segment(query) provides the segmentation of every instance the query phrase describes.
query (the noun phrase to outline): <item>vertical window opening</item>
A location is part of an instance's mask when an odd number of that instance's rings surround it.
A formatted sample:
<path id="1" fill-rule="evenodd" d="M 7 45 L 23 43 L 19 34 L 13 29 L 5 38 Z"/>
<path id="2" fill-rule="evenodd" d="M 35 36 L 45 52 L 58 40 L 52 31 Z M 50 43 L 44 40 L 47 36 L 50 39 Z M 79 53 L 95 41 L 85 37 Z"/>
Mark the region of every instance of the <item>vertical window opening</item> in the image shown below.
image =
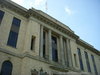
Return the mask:
<path id="1" fill-rule="evenodd" d="M 58 62 L 58 58 L 57 45 L 57 38 L 53 36 L 52 37 L 52 57 L 53 61 Z"/>
<path id="2" fill-rule="evenodd" d="M 9 61 L 4 61 L 2 65 L 1 71 L 0 75 L 12 75 L 12 70 L 13 66 L 11 62 Z"/>
<path id="3" fill-rule="evenodd" d="M 91 55 L 92 60 L 94 69 L 96 75 L 98 75 L 97 68 L 96 67 L 95 60 L 93 55 Z"/>
<path id="4" fill-rule="evenodd" d="M 11 46 L 16 48 L 18 36 L 19 33 L 20 23 L 22 21 L 14 17 L 12 23 L 11 29 L 9 35 L 7 45 Z"/>
<path id="5" fill-rule="evenodd" d="M 0 10 L 0 24 L 1 24 L 4 14 L 4 12 Z"/>
<path id="6" fill-rule="evenodd" d="M 74 54 L 74 57 L 75 65 L 77 68 L 77 63 L 76 54 Z"/>
<path id="7" fill-rule="evenodd" d="M 89 60 L 87 52 L 84 51 L 85 55 L 86 61 L 88 72 L 92 72 L 91 71 Z"/>
<path id="8" fill-rule="evenodd" d="M 79 61 L 80 65 L 80 69 L 83 70 L 84 70 L 82 59 L 81 52 L 79 48 L 77 49 L 78 51 Z"/>
<path id="9" fill-rule="evenodd" d="M 44 30 L 43 33 L 43 57 L 46 58 L 45 55 L 46 57 L 46 34 L 45 36 L 46 32 Z"/>
<path id="10" fill-rule="evenodd" d="M 33 35 L 31 38 L 31 48 L 29 49 L 34 50 L 35 48 L 35 37 Z"/>

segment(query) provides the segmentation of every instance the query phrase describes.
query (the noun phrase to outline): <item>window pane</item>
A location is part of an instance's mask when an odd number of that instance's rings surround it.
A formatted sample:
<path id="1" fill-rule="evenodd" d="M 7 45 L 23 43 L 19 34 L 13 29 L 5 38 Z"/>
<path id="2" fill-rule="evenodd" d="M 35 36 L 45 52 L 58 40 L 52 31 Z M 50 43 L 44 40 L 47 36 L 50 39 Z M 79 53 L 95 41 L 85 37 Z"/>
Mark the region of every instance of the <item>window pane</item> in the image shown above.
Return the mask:
<path id="1" fill-rule="evenodd" d="M 18 35 L 18 33 L 11 31 L 10 32 L 8 40 L 7 45 L 9 45 L 13 47 L 16 47 Z"/>
<path id="2" fill-rule="evenodd" d="M 13 20 L 12 25 L 18 26 L 19 28 L 21 20 L 18 19 L 14 17 Z"/>
<path id="3" fill-rule="evenodd" d="M 11 28 L 9 35 L 9 36 L 8 40 L 7 45 L 9 45 L 13 47 L 16 47 L 18 36 L 20 24 L 21 20 L 18 19 L 14 17 L 13 20 Z"/>
<path id="4" fill-rule="evenodd" d="M 12 71 L 12 67 L 13 67 L 11 62 L 9 61 L 5 61 L 2 65 L 2 67 L 0 75 L 11 75 Z"/>
<path id="5" fill-rule="evenodd" d="M 0 10 L 0 24 L 2 20 L 4 15 L 4 12 Z"/>
<path id="6" fill-rule="evenodd" d="M 58 57 L 57 46 L 57 38 L 53 36 L 52 37 L 52 57 L 53 61 L 57 62 L 58 61 Z"/>

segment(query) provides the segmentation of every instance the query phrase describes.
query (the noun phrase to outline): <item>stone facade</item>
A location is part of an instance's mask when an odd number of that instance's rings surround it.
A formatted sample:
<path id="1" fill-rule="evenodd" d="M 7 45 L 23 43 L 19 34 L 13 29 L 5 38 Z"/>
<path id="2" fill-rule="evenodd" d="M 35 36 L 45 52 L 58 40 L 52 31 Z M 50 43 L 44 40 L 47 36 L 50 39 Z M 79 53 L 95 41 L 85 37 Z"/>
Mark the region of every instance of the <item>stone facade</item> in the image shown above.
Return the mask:
<path id="1" fill-rule="evenodd" d="M 9 0 L 0 0 L 0 9 L 1 13 L 3 10 L 4 14 L 1 21 L 1 17 L 0 20 L 0 75 L 7 75 L 6 73 L 4 74 L 2 73 L 5 72 L 4 66 L 7 67 L 3 64 L 7 63 L 12 64 L 11 69 L 10 67 L 11 74 L 8 75 L 12 75 L 100 75 L 100 52 L 97 50 L 92 46 L 82 40 L 67 26 L 58 21 L 45 13 L 39 10 L 33 9 L 35 8 L 29 9 L 29 10 Z M 18 34 L 18 38 L 17 40 L 16 47 L 10 46 L 7 44 L 9 37 L 13 19 L 15 17 L 21 20 L 20 26 Z M 80 49 L 81 53 L 81 58 L 80 60 L 82 60 L 84 70 L 81 70 L 81 65 L 80 65 L 79 57 L 77 49 Z M 88 60 L 86 57 L 84 53 L 85 52 L 87 52 L 88 56 Z M 88 72 L 88 66 L 90 65 L 91 72 Z M 32 49 L 30 48 L 31 46 L 32 48 Z M 6 72 L 8 73 L 10 73 L 10 72 Z"/>

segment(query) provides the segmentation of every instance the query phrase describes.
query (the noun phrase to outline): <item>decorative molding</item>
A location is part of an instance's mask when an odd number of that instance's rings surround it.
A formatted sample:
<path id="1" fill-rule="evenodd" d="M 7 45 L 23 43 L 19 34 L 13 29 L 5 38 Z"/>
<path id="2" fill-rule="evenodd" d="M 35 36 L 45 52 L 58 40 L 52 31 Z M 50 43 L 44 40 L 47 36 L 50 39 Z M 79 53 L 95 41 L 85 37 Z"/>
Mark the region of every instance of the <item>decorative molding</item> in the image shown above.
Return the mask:
<path id="1" fill-rule="evenodd" d="M 100 51 L 97 50 L 93 47 L 89 45 L 82 41 L 81 42 L 78 38 L 78 40 L 76 40 L 76 43 L 80 45 L 89 50 L 95 53 L 100 56 Z"/>
<path id="2" fill-rule="evenodd" d="M 0 6 L 7 8 L 15 12 L 16 13 L 17 13 L 25 17 L 28 17 L 27 12 L 28 11 L 23 10 L 17 6 L 15 6 L 16 4 L 14 6 L 13 2 L 8 0 L 9 1 L 5 0 L 0 0 Z M 20 7 L 21 7 L 21 6 L 20 5 Z"/>
<path id="3" fill-rule="evenodd" d="M 31 14 L 28 16 L 33 16 L 35 18 L 48 25 L 54 28 L 55 29 L 59 30 L 60 31 L 65 34 L 66 34 L 75 39 L 78 39 L 79 37 L 77 35 L 70 31 L 60 25 L 59 25 L 55 22 L 52 21 L 40 14 L 35 10 L 29 9 L 28 12 L 28 14 Z"/>
<path id="4" fill-rule="evenodd" d="M 62 72 L 68 72 L 69 70 L 61 67 L 55 66 L 49 66 L 51 69 L 56 70 Z"/>
<path id="5" fill-rule="evenodd" d="M 53 66 L 66 67 L 61 64 L 51 61 L 45 59 L 38 56 L 34 56 L 29 54 L 29 52 L 25 52 L 20 54 L 13 52 L 10 51 L 2 48 L 0 48 L 0 52 L 2 52 L 16 57 L 21 58 L 27 57 L 35 60 L 49 64 Z"/>
<path id="6" fill-rule="evenodd" d="M 13 56 L 21 58 L 23 56 L 20 54 L 18 54 L 5 49 L 1 48 L 0 47 L 0 52 L 2 52 Z"/>

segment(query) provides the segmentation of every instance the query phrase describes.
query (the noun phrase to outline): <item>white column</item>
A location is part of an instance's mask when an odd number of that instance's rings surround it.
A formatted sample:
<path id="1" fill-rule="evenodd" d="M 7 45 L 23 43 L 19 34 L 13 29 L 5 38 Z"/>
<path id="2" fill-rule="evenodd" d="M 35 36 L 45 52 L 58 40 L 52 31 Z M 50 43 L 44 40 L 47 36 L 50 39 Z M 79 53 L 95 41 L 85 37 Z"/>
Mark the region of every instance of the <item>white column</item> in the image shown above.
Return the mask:
<path id="1" fill-rule="evenodd" d="M 66 39 L 67 45 L 67 54 L 68 58 L 67 63 L 68 61 L 68 67 L 72 68 L 72 56 L 70 46 L 70 40 L 68 39 Z"/>
<path id="2" fill-rule="evenodd" d="M 40 29 L 40 57 L 43 57 L 43 26 L 41 24 Z"/>
<path id="3" fill-rule="evenodd" d="M 67 54 L 67 44 L 66 39 L 63 40 L 63 45 L 64 53 L 64 57 L 66 68 L 67 66 L 68 59 Z"/>
<path id="4" fill-rule="evenodd" d="M 46 56 L 45 54 L 46 59 L 49 59 L 49 54 L 48 43 L 48 32 L 46 30 L 45 35 L 45 42 L 46 40 L 45 45 L 46 49 L 45 47 L 46 51 Z"/>
<path id="5" fill-rule="evenodd" d="M 49 60 L 52 61 L 52 45 L 51 34 L 51 30 L 49 30 L 48 33 L 48 44 L 49 56 Z"/>
<path id="6" fill-rule="evenodd" d="M 63 65 L 65 65 L 64 54 L 63 42 L 63 38 L 64 37 L 60 36 L 60 48 L 61 56 L 60 54 L 61 60 Z"/>

